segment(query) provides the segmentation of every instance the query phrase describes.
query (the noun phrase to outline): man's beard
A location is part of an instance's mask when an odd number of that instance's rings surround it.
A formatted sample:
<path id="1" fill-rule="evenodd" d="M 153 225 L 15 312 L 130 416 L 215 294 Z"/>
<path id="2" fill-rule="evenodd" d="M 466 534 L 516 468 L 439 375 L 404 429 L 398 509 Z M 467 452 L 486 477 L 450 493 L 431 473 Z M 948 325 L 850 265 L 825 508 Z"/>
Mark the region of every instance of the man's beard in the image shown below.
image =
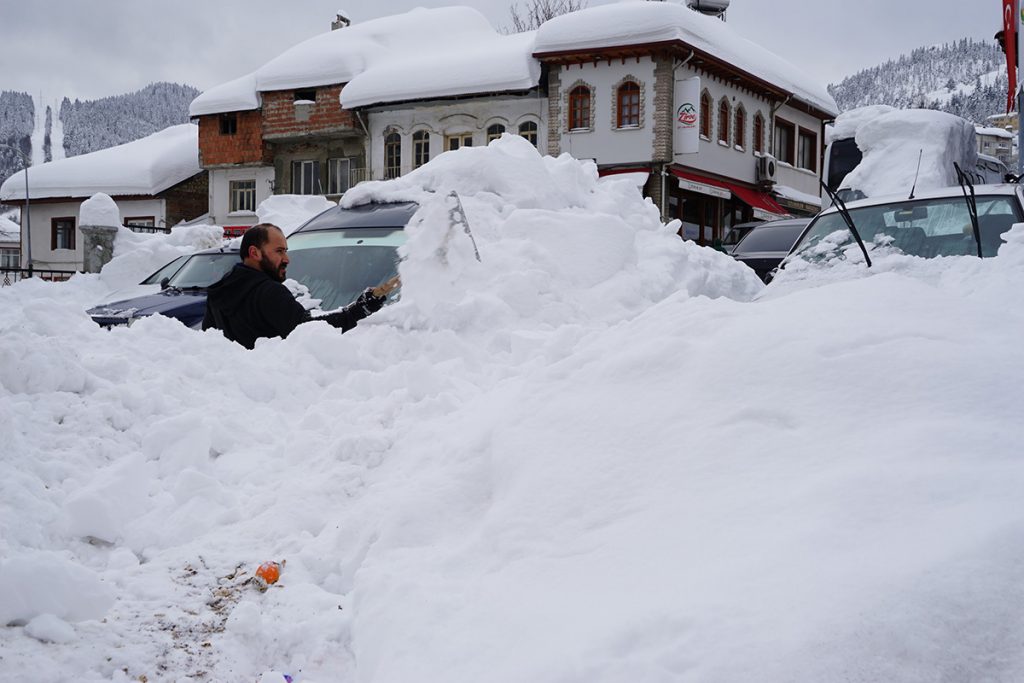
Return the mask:
<path id="1" fill-rule="evenodd" d="M 275 267 L 271 261 L 264 255 L 261 255 L 261 259 L 259 264 L 260 270 L 273 280 L 279 282 L 283 282 L 286 278 L 286 265 L 283 264 L 279 267 Z"/>

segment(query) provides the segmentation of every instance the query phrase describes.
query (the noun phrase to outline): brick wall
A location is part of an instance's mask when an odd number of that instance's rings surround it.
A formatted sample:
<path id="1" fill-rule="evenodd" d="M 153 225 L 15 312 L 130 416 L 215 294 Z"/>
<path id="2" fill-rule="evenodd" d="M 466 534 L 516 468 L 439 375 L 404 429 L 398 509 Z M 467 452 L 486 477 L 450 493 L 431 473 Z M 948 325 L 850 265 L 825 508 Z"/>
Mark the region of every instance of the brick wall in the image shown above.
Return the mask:
<path id="1" fill-rule="evenodd" d="M 652 154 L 652 160 L 656 162 L 672 163 L 673 159 L 673 143 L 674 71 L 672 58 L 667 56 L 655 56 L 654 110 L 654 140 Z"/>
<path id="2" fill-rule="evenodd" d="M 561 91 L 561 74 L 562 66 L 552 65 L 548 73 L 548 130 L 547 139 L 548 147 L 547 154 L 556 158 L 561 152 L 561 111 L 560 107 Z"/>
<path id="3" fill-rule="evenodd" d="M 295 137 L 316 133 L 340 131 L 362 131 L 361 127 L 352 112 L 342 109 L 339 100 L 342 85 L 316 87 L 315 104 L 309 105 L 295 104 L 296 90 L 271 91 L 262 93 L 263 113 L 263 135 L 270 138 Z"/>
<path id="4" fill-rule="evenodd" d="M 171 226 L 183 220 L 190 220 L 209 212 L 209 198 L 208 193 L 209 181 L 207 171 L 202 171 L 189 179 L 177 184 L 158 195 L 166 200 L 166 217 L 167 225 Z"/>
<path id="5" fill-rule="evenodd" d="M 221 134 L 221 114 L 199 116 L 199 138 L 200 162 L 203 167 L 208 167 L 227 164 L 267 164 L 272 162 L 268 147 L 263 143 L 261 114 L 259 110 L 229 113 L 236 119 L 236 132 L 232 134 Z"/>

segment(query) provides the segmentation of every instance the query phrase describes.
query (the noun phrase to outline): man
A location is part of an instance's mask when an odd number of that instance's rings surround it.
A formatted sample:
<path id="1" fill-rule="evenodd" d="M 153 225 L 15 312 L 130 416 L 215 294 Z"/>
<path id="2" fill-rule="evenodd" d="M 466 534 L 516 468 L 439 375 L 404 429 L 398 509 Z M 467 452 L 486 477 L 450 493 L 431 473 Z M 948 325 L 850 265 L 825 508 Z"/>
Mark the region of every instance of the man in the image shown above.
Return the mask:
<path id="1" fill-rule="evenodd" d="M 262 337 L 286 337 L 300 324 L 320 319 L 344 331 L 354 328 L 356 323 L 382 307 L 388 294 L 400 285 L 397 276 L 374 288 L 365 290 L 357 300 L 341 311 L 314 319 L 283 284 L 288 264 L 287 241 L 281 229 L 271 223 L 262 223 L 249 228 L 243 236 L 241 244 L 241 262 L 208 289 L 207 308 L 201 329 L 216 328 L 222 330 L 225 337 L 250 349 L 254 348 L 256 339 Z"/>

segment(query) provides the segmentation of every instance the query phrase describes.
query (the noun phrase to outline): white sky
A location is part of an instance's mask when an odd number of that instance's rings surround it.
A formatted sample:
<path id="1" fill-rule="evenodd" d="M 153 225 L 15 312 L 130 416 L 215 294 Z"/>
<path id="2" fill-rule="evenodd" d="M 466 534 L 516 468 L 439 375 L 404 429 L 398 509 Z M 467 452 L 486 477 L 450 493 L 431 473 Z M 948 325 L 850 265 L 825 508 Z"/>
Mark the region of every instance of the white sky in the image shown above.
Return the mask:
<path id="1" fill-rule="evenodd" d="M 340 5 L 357 22 L 422 6 L 461 4 L 477 7 L 498 27 L 509 24 L 509 0 L 343 0 L 300 0 L 292 4 L 273 0 L 177 0 L 172 4 L 149 0 L 49 0 L 43 1 L 0 0 L 3 44 L 0 48 L 0 90 L 24 91 L 50 98 L 66 95 L 86 99 L 131 91 L 157 80 L 187 83 L 203 89 L 247 73 L 293 44 L 327 29 Z M 1001 26 L 1000 0 L 733 0 L 727 19 L 738 31 L 796 64 L 826 84 L 921 46 L 951 41 L 964 37 L 989 40 Z M 614 0 L 590 0 L 592 6 Z"/>

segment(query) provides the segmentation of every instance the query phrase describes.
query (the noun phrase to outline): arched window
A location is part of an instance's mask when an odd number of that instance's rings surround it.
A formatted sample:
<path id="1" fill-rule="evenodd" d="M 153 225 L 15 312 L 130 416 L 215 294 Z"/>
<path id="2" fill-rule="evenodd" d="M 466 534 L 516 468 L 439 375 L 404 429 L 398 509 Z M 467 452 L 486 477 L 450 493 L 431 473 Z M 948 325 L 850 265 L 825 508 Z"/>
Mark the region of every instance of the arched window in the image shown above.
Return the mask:
<path id="1" fill-rule="evenodd" d="M 619 86 L 617 93 L 617 104 L 618 116 L 617 127 L 621 128 L 628 127 L 639 127 L 640 123 L 640 87 L 636 82 L 630 81 L 626 81 Z"/>
<path id="2" fill-rule="evenodd" d="M 399 177 L 401 172 L 401 138 L 400 134 L 396 132 L 385 134 L 384 145 L 384 173 L 385 179 L 390 179 Z"/>
<path id="3" fill-rule="evenodd" d="M 755 115 L 753 123 L 753 150 L 758 153 L 763 153 L 764 149 L 764 118 L 759 110 Z"/>
<path id="4" fill-rule="evenodd" d="M 518 129 L 519 135 L 523 137 L 536 147 L 538 144 L 538 126 L 536 122 L 532 121 L 527 121 L 520 124 Z"/>
<path id="5" fill-rule="evenodd" d="M 568 126 L 570 130 L 590 129 L 591 91 L 586 85 L 579 85 L 572 89 L 569 94 L 569 99 Z"/>
<path id="6" fill-rule="evenodd" d="M 733 144 L 738 147 L 745 148 L 746 144 L 745 137 L 745 110 L 742 105 L 739 105 L 736 110 L 734 121 L 734 127 Z"/>
<path id="7" fill-rule="evenodd" d="M 507 130 L 503 124 L 491 124 L 487 129 L 487 141 L 488 143 L 496 139 L 500 138 L 503 133 Z"/>
<path id="8" fill-rule="evenodd" d="M 718 141 L 728 144 L 730 136 L 730 120 L 731 108 L 728 99 L 724 97 L 720 100 L 719 106 Z"/>
<path id="9" fill-rule="evenodd" d="M 415 132 L 412 137 L 413 143 L 413 168 L 417 168 L 428 162 L 430 158 L 430 145 L 429 132 L 425 130 Z"/>
<path id="10" fill-rule="evenodd" d="M 700 102 L 700 135 L 710 140 L 711 128 L 711 97 L 708 91 L 702 91 Z"/>

